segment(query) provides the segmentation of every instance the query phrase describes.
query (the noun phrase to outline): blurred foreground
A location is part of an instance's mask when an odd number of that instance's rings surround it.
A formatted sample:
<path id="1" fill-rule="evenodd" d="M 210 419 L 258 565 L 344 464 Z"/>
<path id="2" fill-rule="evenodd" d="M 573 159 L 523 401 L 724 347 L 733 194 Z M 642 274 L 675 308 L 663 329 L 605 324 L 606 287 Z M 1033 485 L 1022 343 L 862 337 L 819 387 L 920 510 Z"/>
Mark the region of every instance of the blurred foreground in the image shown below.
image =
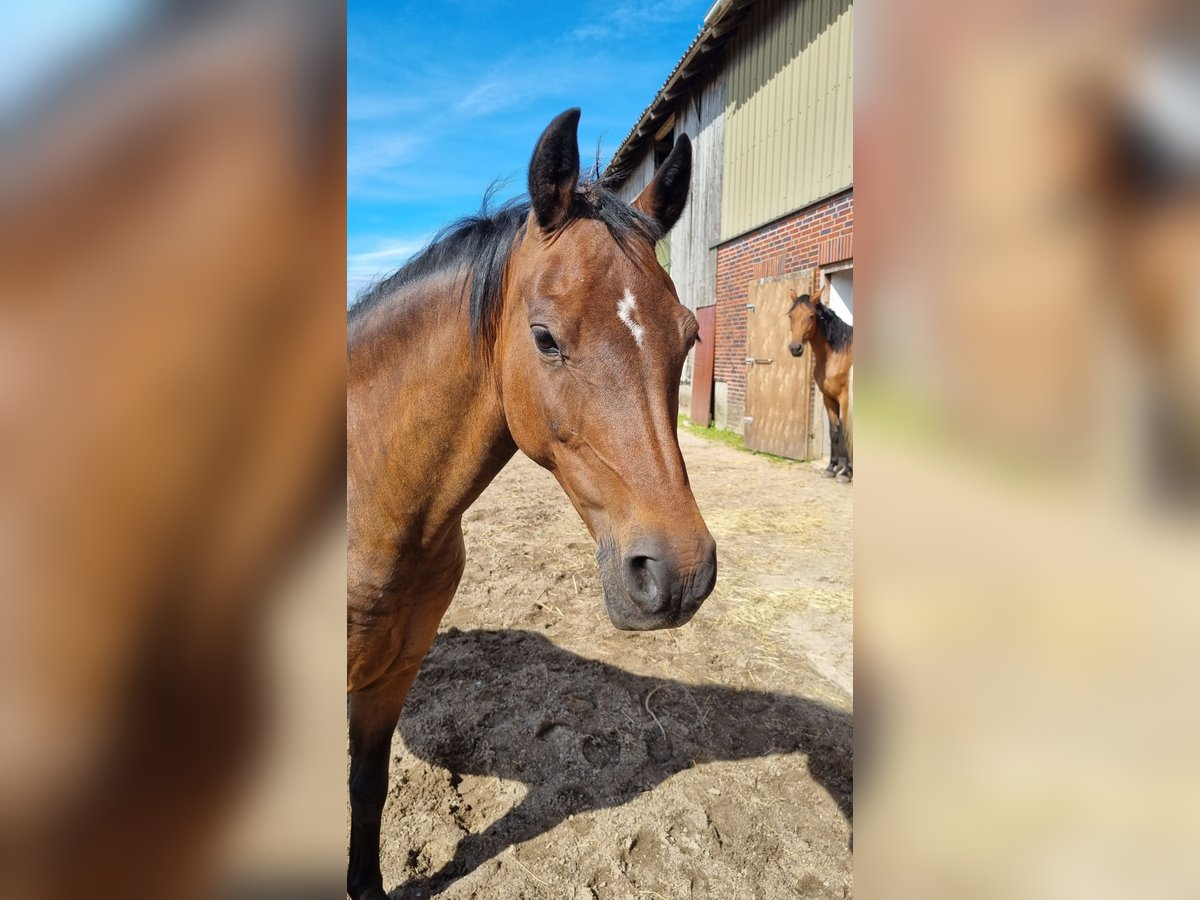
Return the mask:
<path id="1" fill-rule="evenodd" d="M 258 896 L 340 890 L 342 855 L 344 562 L 340 538 L 344 448 L 344 29 L 337 5 L 306 3 L 188 4 L 96 4 L 50 3 L 12 11 L 3 70 L 0 193 L 0 898 Z M 265 774 L 292 770 L 281 754 L 249 766 L 274 723 L 308 721 L 307 762 L 285 807 L 256 812 L 228 848 L 238 797 L 267 791 Z M 328 549 L 305 560 L 303 591 L 279 592 L 306 546 Z M 303 689 L 304 707 L 288 699 Z"/>
<path id="2" fill-rule="evenodd" d="M 1200 895 L 1196 705 L 1192 701 L 1200 545 L 1200 33 L 1195 3 L 884 3 L 857 3 L 856 140 L 860 371 L 856 508 L 857 891 L 861 897 L 1179 897 Z M 0 100 L 0 898 L 339 895 L 345 851 L 344 633 L 342 540 L 344 311 L 344 43 L 340 10 L 303 3 L 149 5 L 128 0 L 95 22 L 72 3 L 55 10 L 60 25 L 94 24 L 92 44 L 78 28 L 57 66 L 34 66 L 27 33 L 10 29 Z"/>
<path id="3" fill-rule="evenodd" d="M 1200 11 L 1195 3 L 860 3 L 856 107 L 860 375 L 856 504 L 857 889 L 864 898 L 1107 898 L 1200 896 L 1200 779 L 1195 764 L 1200 722 L 1188 688 L 1195 683 L 1200 545 Z"/>

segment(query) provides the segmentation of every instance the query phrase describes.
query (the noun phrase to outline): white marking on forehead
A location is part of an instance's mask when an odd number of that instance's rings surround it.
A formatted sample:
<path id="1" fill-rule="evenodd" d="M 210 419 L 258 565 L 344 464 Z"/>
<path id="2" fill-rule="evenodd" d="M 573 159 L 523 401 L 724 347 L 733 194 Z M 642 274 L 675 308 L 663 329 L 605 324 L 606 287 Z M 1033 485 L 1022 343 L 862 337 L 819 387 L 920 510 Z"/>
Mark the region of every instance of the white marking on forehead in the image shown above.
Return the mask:
<path id="1" fill-rule="evenodd" d="M 636 308 L 636 299 L 627 287 L 622 298 L 618 301 L 617 308 L 618 316 L 631 332 L 639 348 L 642 346 L 643 336 L 643 327 L 637 323 L 633 316 Z"/>

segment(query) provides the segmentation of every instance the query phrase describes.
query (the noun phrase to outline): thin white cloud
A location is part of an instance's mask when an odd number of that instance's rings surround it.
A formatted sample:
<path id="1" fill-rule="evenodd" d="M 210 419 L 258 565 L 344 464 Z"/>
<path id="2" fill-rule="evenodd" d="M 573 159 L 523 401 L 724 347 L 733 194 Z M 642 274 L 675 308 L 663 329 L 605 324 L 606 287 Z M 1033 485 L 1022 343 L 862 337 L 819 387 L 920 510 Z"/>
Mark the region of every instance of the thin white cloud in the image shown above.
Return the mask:
<path id="1" fill-rule="evenodd" d="M 572 37 L 581 41 L 615 40 L 628 37 L 639 31 L 645 31 L 666 23 L 678 21 L 685 13 L 689 14 L 693 6 L 690 0 L 660 0 L 656 3 L 628 2 L 616 3 L 595 21 L 580 26 L 572 31 Z M 697 28 L 702 24 L 697 22 Z"/>
<path id="2" fill-rule="evenodd" d="M 465 116 L 471 117 L 494 112 L 514 105 L 527 99 L 527 92 L 510 74 L 503 76 L 489 76 L 467 93 L 455 105 L 456 111 Z"/>
<path id="3" fill-rule="evenodd" d="M 423 103 L 421 99 L 408 96 L 382 96 L 363 95 L 349 97 L 347 101 L 347 122 L 366 122 L 384 120 L 411 114 L 419 110 Z"/>
<path id="4" fill-rule="evenodd" d="M 347 305 L 353 302 L 360 291 L 376 280 L 400 267 L 414 254 L 425 246 L 429 239 L 429 235 L 425 234 L 410 238 L 389 240 L 376 238 L 370 242 L 374 245 L 369 249 L 347 254 Z"/>
<path id="5" fill-rule="evenodd" d="M 576 28 L 572 33 L 573 37 L 581 41 L 600 40 L 610 37 L 613 33 L 612 27 L 606 24 L 597 24 L 593 23 Z"/>
<path id="6" fill-rule="evenodd" d="M 352 140 L 348 148 L 347 169 L 351 176 L 366 176 L 391 169 L 411 158 L 422 142 L 421 138 L 418 134 L 411 132 L 384 131 L 376 133 L 358 136 Z"/>

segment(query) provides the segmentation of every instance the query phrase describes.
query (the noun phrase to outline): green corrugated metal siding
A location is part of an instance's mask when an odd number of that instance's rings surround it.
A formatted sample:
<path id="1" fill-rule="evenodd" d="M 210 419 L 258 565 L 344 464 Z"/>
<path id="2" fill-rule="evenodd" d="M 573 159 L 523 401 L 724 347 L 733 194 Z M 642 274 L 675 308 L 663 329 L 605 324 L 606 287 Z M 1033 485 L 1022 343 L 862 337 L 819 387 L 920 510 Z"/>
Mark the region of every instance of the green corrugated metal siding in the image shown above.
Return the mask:
<path id="1" fill-rule="evenodd" d="M 727 72 L 724 185 L 721 212 L 721 240 L 728 240 L 853 184 L 852 41 L 852 0 L 762 0 L 752 8 L 750 19 L 741 26 L 730 56 Z"/>

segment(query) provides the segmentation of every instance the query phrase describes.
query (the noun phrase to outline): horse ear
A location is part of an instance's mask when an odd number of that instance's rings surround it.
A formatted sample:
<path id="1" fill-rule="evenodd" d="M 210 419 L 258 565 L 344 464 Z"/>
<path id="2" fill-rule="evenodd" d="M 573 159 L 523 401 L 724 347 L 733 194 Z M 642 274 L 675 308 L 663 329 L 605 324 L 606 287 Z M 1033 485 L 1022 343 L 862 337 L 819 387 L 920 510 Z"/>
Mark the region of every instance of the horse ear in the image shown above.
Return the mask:
<path id="1" fill-rule="evenodd" d="M 664 234 L 670 231 L 681 215 L 687 200 L 692 164 L 692 152 L 690 140 L 686 134 L 681 134 L 670 153 L 651 181 L 635 199 L 633 206 L 655 219 L 661 226 Z"/>
<path id="2" fill-rule="evenodd" d="M 561 113 L 548 125 L 536 144 L 529 166 L 528 185 L 532 208 L 538 225 L 545 230 L 553 230 L 565 223 L 569 215 L 580 173 L 580 159 L 577 136 L 580 108 L 572 108 Z"/>

